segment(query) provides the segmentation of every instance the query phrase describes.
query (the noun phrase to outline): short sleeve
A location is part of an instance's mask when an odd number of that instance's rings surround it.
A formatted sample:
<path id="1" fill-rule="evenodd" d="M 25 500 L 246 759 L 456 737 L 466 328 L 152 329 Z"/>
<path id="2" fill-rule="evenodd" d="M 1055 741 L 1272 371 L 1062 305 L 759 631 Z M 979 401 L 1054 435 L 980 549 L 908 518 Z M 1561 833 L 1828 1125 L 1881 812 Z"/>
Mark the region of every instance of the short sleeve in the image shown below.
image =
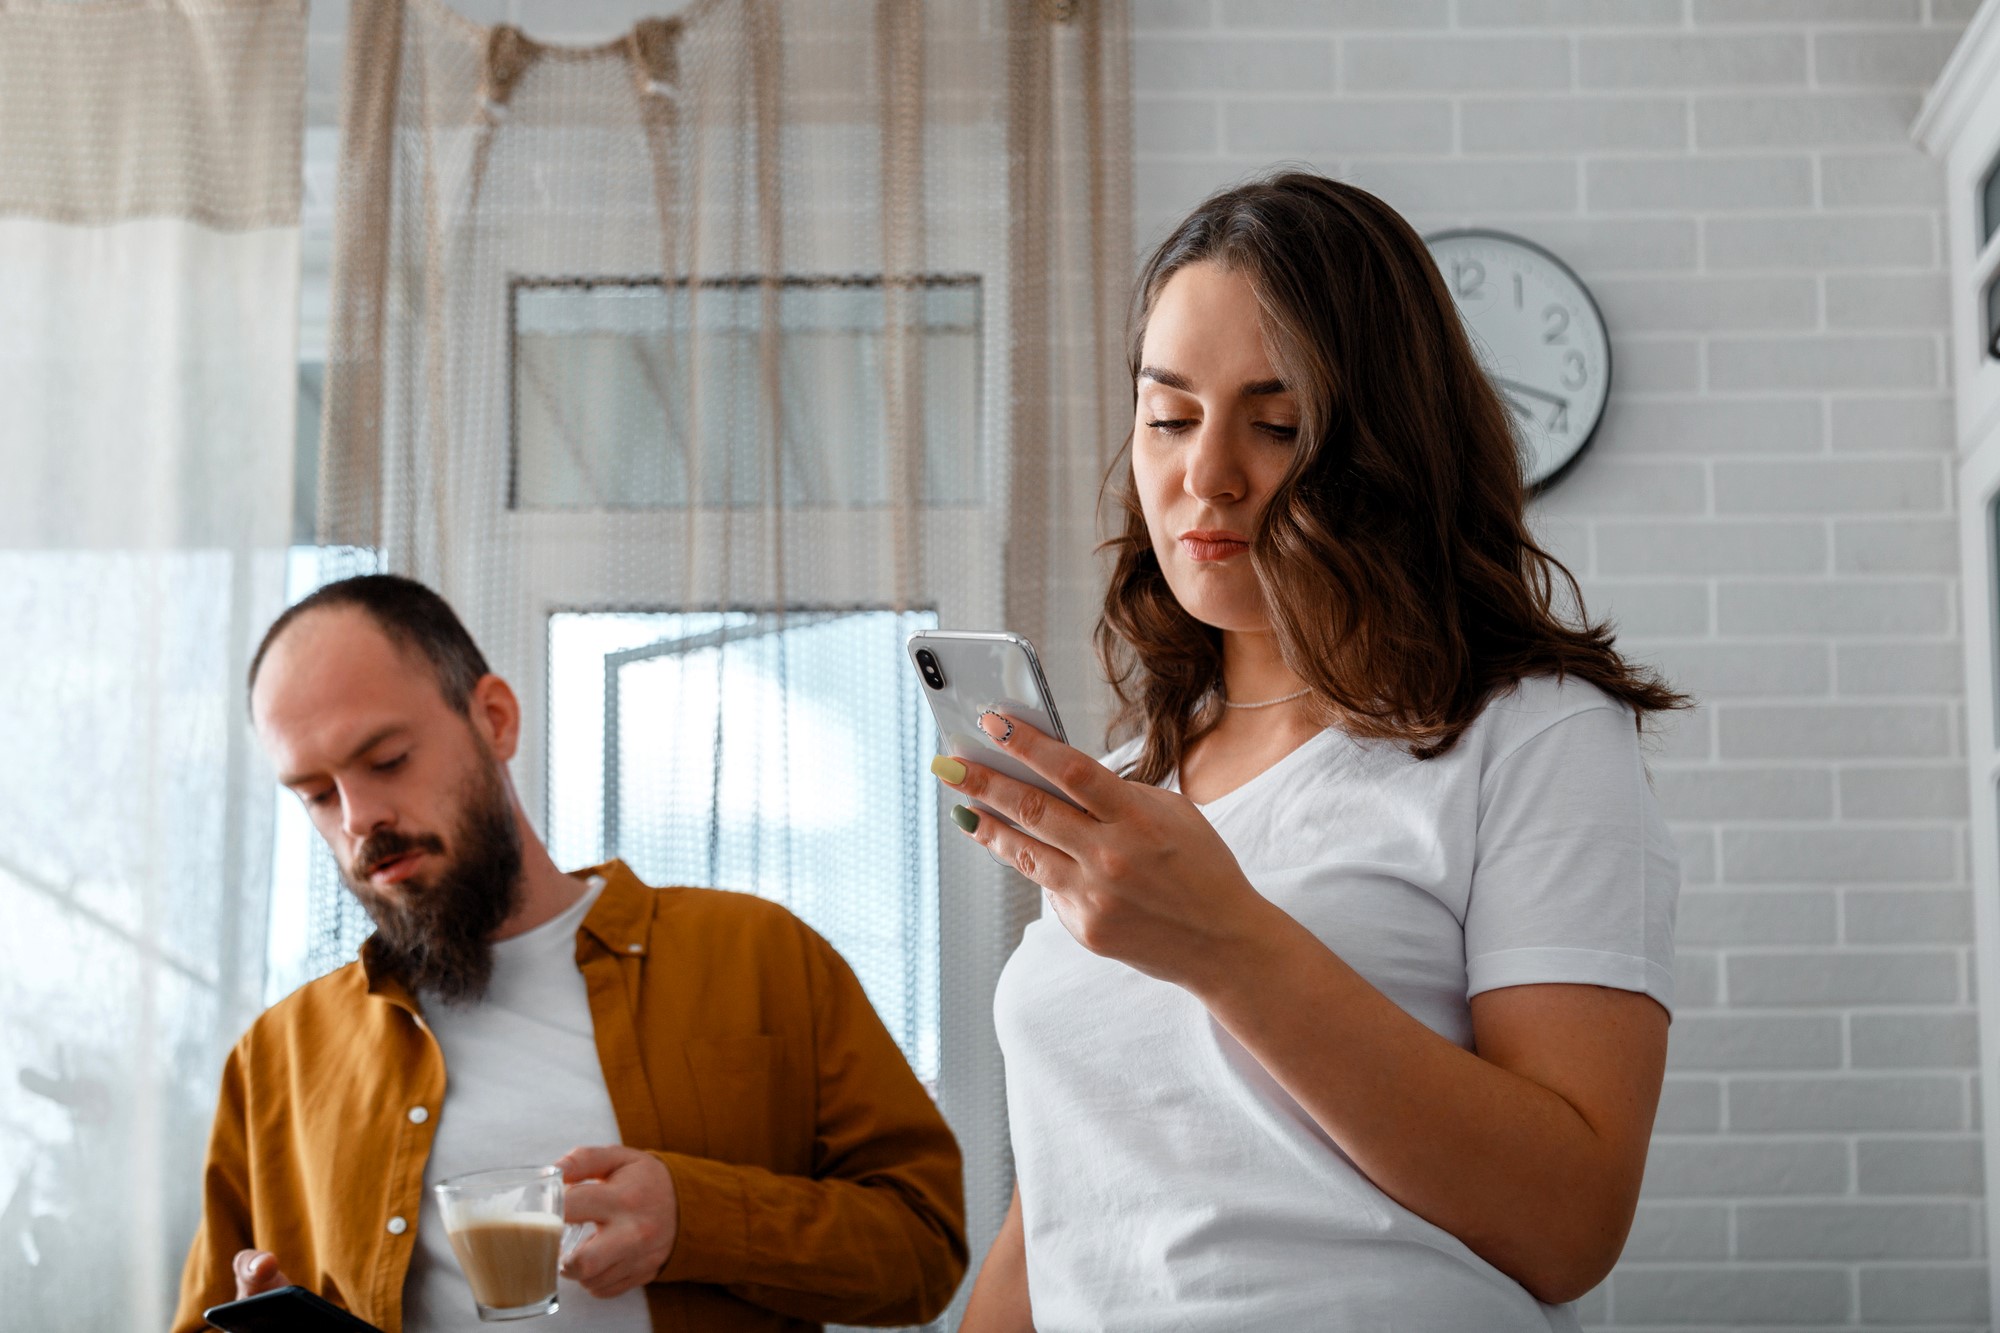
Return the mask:
<path id="1" fill-rule="evenodd" d="M 1600 706 L 1569 715 L 1541 730 L 1495 763 L 1482 778 L 1476 857 L 1465 918 L 1468 998 L 1488 990 L 1528 984 L 1588 984 L 1645 993 L 1673 1011 L 1673 923 L 1679 884 L 1678 862 L 1646 776 L 1631 713 L 1620 706 Z"/>

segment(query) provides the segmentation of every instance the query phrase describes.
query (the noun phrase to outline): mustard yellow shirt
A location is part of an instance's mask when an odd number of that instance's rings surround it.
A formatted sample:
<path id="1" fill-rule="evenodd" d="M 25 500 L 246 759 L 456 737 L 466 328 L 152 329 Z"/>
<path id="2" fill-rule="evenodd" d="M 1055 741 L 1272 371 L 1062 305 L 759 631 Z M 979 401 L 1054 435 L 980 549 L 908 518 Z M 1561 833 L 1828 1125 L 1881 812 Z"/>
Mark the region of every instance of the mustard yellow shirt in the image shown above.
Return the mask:
<path id="1" fill-rule="evenodd" d="M 826 1322 L 896 1325 L 926 1322 L 943 1310 L 966 1270 L 961 1158 L 954 1138 L 840 956 L 784 908 L 749 895 L 694 888 L 649 889 L 617 861 L 595 869 L 607 882 L 577 934 L 576 961 L 586 983 L 601 1067 L 624 1144 L 656 1155 L 672 1172 L 679 1199 L 679 1234 L 668 1262 L 645 1291 L 654 1330 L 807 1330 Z M 258 1018 L 227 1059 L 204 1172 L 204 1214 L 185 1263 L 174 1333 L 203 1330 L 202 1309 L 234 1298 L 233 1255 L 244 1247 L 273 1251 L 288 1277 L 392 1333 L 401 1333 L 403 1284 L 416 1239 L 424 1171 L 446 1085 L 443 1056 L 406 987 L 374 970 L 366 946 L 361 960 L 308 984 Z"/>

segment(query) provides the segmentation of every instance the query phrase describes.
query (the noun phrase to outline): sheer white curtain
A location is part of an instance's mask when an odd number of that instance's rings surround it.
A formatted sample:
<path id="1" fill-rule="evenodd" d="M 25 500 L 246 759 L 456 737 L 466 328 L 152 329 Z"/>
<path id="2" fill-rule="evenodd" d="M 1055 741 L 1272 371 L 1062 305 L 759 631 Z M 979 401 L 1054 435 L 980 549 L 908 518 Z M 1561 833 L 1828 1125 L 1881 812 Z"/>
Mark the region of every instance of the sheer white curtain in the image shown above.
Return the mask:
<path id="1" fill-rule="evenodd" d="M 1040 898 L 941 823 L 946 811 L 925 768 L 936 736 L 900 644 L 919 625 L 1017 629 L 1037 641 L 1074 737 L 1101 739 L 1104 695 L 1087 644 L 1101 574 L 1092 555 L 1097 484 L 1128 425 L 1119 333 L 1129 275 L 1129 32 L 1122 0 L 670 0 L 623 31 L 577 46 L 470 19 L 442 0 L 356 0 L 350 5 L 320 493 L 321 538 L 433 583 L 451 599 L 529 712 L 515 779 L 565 864 L 621 855 L 647 878 L 755 891 L 787 904 L 844 951 L 965 1147 L 972 1250 L 984 1253 L 1011 1191 L 1000 1065 L 989 1009 L 994 977 Z"/>
<path id="2" fill-rule="evenodd" d="M 257 1008 L 269 849 L 270 780 L 246 731 L 242 671 L 260 630 L 280 606 L 291 509 L 304 0 L 0 0 L 0 738 L 0 1321 L 10 1328 L 118 1330 L 164 1327 L 191 1223 L 222 1049 Z"/>

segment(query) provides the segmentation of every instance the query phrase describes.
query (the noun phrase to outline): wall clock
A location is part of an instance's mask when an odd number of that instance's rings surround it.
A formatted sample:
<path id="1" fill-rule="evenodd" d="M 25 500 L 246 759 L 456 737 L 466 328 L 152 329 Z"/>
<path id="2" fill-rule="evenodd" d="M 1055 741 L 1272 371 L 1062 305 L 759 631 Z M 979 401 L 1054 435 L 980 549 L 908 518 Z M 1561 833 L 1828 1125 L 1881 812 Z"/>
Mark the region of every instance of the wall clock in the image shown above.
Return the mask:
<path id="1" fill-rule="evenodd" d="M 1592 438 L 1603 416 L 1611 380 L 1611 352 L 1603 316 L 1588 290 L 1572 270 L 1549 251 L 1522 238 L 1493 230 L 1467 229 L 1434 233 L 1425 239 L 1491 379 L 1514 416 L 1523 451 L 1524 480 L 1531 492 L 1547 488 L 1575 463 Z"/>

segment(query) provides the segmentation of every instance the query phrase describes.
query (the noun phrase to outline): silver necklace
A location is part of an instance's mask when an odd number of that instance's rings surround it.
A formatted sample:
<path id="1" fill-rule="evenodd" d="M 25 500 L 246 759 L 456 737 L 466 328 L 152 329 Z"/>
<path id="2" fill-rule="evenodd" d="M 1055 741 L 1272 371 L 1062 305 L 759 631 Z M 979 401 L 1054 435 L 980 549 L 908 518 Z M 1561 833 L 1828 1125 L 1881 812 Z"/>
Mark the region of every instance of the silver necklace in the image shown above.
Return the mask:
<path id="1" fill-rule="evenodd" d="M 1236 709 L 1253 709 L 1269 707 L 1299 699 L 1312 692 L 1310 686 L 1290 694 L 1263 701 L 1238 703 L 1229 700 L 1218 692 L 1218 696 L 1225 708 Z"/>

